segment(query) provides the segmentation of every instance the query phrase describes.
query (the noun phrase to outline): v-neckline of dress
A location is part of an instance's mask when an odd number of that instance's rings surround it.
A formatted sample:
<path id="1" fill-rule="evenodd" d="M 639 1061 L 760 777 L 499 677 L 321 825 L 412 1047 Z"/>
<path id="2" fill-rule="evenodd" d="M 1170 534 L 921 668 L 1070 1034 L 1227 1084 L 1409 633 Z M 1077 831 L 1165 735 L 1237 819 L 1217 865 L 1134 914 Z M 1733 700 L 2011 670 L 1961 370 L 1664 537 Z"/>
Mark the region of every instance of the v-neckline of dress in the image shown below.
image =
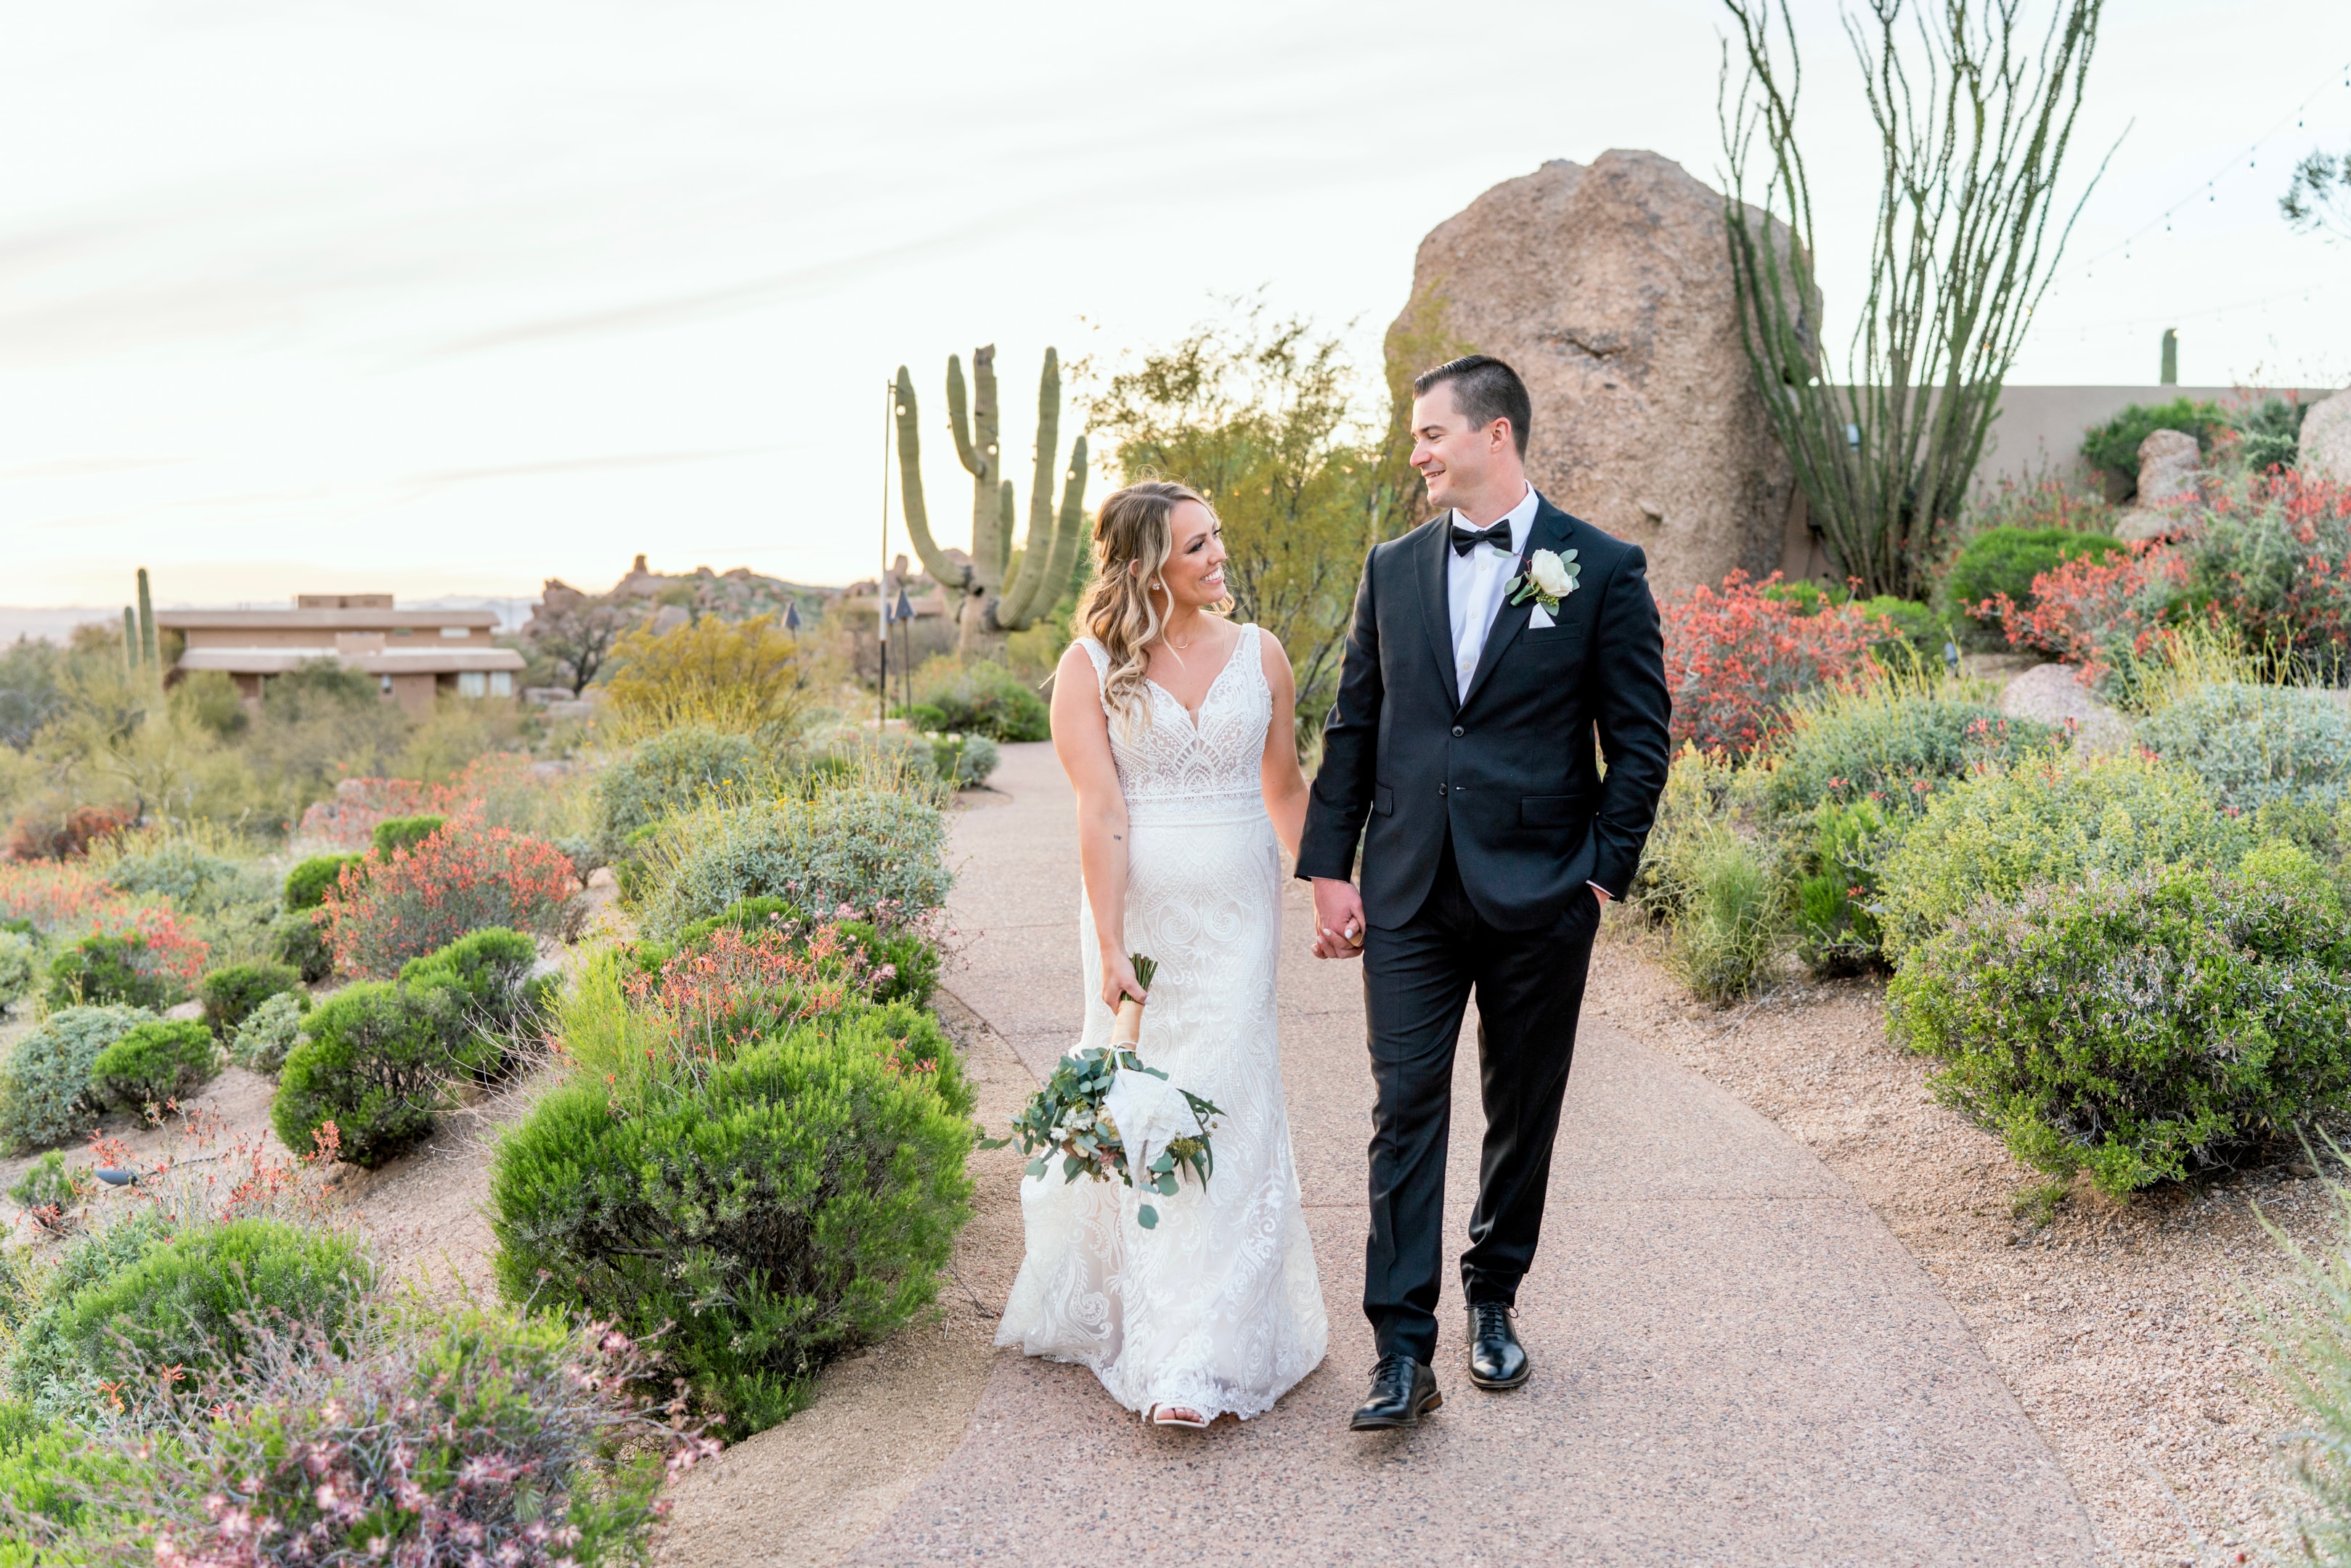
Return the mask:
<path id="1" fill-rule="evenodd" d="M 1242 643 L 1247 641 L 1247 627 L 1237 629 L 1236 642 L 1226 661 L 1204 693 L 1199 710 L 1187 708 L 1174 693 L 1146 674 L 1144 678 L 1145 683 L 1159 692 L 1184 713 L 1196 737 L 1199 733 L 1200 716 L 1227 676 L 1235 666 Z"/>

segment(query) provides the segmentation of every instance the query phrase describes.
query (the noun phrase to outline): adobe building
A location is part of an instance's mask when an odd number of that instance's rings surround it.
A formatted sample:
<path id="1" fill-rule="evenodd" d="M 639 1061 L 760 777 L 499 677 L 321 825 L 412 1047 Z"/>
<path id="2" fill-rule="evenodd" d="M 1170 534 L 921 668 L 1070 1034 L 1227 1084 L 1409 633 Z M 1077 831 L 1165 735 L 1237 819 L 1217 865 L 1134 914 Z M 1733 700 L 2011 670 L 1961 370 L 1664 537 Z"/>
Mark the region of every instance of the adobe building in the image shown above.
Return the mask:
<path id="1" fill-rule="evenodd" d="M 185 650 L 167 675 L 167 683 L 188 673 L 210 670 L 228 674 L 248 703 L 259 703 L 266 680 L 312 661 L 331 659 L 376 677 L 381 695 L 415 716 L 427 715 L 442 693 L 465 699 L 512 701 L 526 663 L 521 653 L 491 643 L 497 617 L 488 610 L 396 610 L 391 594 L 304 594 L 290 611 L 167 610 L 155 612 L 157 627 L 183 633 Z"/>

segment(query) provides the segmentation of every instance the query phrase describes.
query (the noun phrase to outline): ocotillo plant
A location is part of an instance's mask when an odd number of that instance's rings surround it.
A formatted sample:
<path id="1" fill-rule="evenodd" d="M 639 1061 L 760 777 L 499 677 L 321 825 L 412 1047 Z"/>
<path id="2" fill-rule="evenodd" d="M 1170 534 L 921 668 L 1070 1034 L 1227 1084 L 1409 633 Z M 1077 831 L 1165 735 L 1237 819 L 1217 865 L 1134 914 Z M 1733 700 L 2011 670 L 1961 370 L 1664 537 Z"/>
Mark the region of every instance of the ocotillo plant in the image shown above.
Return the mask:
<path id="1" fill-rule="evenodd" d="M 1026 629 L 1050 608 L 1071 572 L 1082 537 L 1087 444 L 1081 433 L 1072 445 L 1058 517 L 1052 505 L 1061 397 L 1057 353 L 1048 348 L 1040 380 L 1035 466 L 1027 537 L 1017 576 L 1010 570 L 1017 508 L 1013 484 L 1002 478 L 993 345 L 975 350 L 969 402 L 959 357 L 950 355 L 946 388 L 950 428 L 960 462 L 974 479 L 972 544 L 968 566 L 951 560 L 931 536 L 921 477 L 918 410 L 909 371 L 902 365 L 897 373 L 895 409 L 904 517 L 918 555 L 931 575 L 964 601 L 958 615 L 962 647 L 967 653 L 987 651 L 1004 633 Z"/>

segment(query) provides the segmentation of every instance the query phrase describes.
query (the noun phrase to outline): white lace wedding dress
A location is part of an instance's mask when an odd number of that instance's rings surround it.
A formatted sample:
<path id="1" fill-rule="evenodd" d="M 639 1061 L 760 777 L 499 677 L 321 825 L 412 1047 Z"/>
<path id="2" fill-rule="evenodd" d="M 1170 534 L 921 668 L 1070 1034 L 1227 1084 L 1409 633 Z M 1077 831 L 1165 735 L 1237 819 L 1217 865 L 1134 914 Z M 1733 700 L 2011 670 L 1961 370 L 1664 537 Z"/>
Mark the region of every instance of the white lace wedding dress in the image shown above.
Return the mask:
<path id="1" fill-rule="evenodd" d="M 1256 626 L 1246 626 L 1194 719 L 1170 694 L 1150 684 L 1148 726 L 1111 723 L 1111 740 L 1129 817 L 1126 946 L 1158 962 L 1139 1046 L 1140 1059 L 1223 1111 L 1212 1134 L 1214 1176 L 1205 1189 L 1187 1176 L 1176 1197 L 1155 1197 L 1156 1228 L 1139 1227 L 1137 1193 L 1118 1181 L 1064 1183 L 1058 1159 L 1021 1187 L 1027 1252 L 996 1340 L 1036 1355 L 1088 1365 L 1123 1406 L 1144 1412 L 1155 1404 L 1248 1418 L 1264 1412 L 1323 1358 L 1328 1327 L 1303 1213 L 1283 1097 L 1275 1010 L 1281 868 L 1277 841 L 1261 798 L 1260 762 L 1271 706 Z M 1077 1050 L 1108 1043 L 1113 1016 L 1102 1001 L 1094 920 L 1081 889 L 1080 945 L 1087 979 L 1086 1021 Z M 1099 682 L 1108 667 L 1104 649 L 1085 638 Z"/>

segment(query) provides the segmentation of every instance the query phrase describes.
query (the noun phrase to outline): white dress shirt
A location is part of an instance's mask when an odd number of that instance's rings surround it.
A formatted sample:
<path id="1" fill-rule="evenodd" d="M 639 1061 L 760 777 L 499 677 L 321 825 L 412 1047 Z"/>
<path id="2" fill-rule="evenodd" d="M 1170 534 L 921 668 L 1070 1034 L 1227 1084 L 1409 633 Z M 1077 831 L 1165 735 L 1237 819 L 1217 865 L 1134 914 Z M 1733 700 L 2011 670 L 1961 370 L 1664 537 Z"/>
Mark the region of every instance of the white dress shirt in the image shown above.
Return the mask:
<path id="1" fill-rule="evenodd" d="M 1477 528 L 1457 509 L 1450 514 L 1447 524 L 1448 599 L 1458 698 L 1465 701 L 1488 636 L 1502 605 L 1506 588 L 1517 570 L 1520 552 L 1528 539 L 1540 499 L 1530 485 L 1523 498 L 1501 520 L 1509 524 L 1510 546 L 1508 551 L 1480 545 L 1465 556 L 1454 550 L 1449 539 L 1452 527 Z"/>

